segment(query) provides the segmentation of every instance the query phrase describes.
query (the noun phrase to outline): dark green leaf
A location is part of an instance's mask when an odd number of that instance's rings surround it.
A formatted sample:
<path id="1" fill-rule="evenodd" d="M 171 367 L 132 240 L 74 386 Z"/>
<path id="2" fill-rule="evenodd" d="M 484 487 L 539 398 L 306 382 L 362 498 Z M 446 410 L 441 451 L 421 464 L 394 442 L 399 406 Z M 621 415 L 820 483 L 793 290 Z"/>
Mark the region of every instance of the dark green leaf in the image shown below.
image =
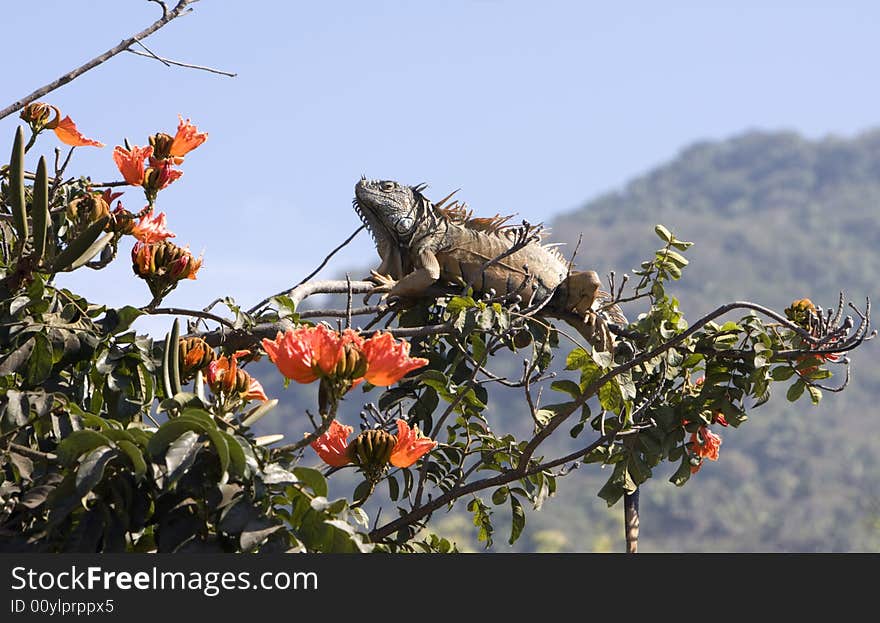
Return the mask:
<path id="1" fill-rule="evenodd" d="M 323 475 L 319 470 L 303 467 L 297 467 L 292 470 L 300 482 L 306 485 L 313 491 L 315 496 L 326 497 L 328 493 L 328 489 L 327 482 Z"/>
<path id="2" fill-rule="evenodd" d="M 102 480 L 106 464 L 117 454 L 113 448 L 102 446 L 91 451 L 80 464 L 76 471 L 75 484 L 77 493 L 80 497 L 84 496 L 96 486 Z"/>
<path id="3" fill-rule="evenodd" d="M 70 465 L 76 461 L 83 453 L 92 451 L 96 448 L 103 446 L 111 447 L 113 443 L 108 437 L 96 431 L 86 429 L 73 432 L 59 444 L 56 454 L 63 465 Z"/>
<path id="4" fill-rule="evenodd" d="M 510 497 L 512 518 L 511 521 L 511 534 L 509 540 L 509 544 L 514 544 L 521 534 L 526 522 L 524 510 L 522 505 L 516 496 L 511 495 Z"/>

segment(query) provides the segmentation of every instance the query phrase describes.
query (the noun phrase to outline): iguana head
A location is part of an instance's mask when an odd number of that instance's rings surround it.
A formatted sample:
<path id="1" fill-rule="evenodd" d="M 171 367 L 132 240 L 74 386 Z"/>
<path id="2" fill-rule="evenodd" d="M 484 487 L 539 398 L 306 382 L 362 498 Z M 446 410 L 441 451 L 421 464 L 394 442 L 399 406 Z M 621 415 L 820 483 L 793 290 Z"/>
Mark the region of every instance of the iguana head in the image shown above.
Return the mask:
<path id="1" fill-rule="evenodd" d="M 396 243 L 406 243 L 412 240 L 419 229 L 429 219 L 430 203 L 421 193 L 423 186 L 410 187 L 391 180 L 370 180 L 363 178 L 355 185 L 355 199 L 353 205 L 362 220 L 375 238 L 389 238 Z"/>

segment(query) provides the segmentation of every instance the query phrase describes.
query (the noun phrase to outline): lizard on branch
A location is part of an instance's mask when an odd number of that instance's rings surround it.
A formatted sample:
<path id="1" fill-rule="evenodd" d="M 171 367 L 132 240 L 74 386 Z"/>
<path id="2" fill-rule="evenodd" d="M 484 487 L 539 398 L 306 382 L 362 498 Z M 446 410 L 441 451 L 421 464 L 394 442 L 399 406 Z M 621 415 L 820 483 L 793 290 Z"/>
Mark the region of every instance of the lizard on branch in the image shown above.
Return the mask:
<path id="1" fill-rule="evenodd" d="M 538 315 L 557 318 L 571 325 L 597 350 L 611 351 L 614 339 L 607 327 L 607 321 L 626 323 L 618 306 L 606 304 L 611 296 L 599 289 L 600 281 L 596 271 L 571 271 L 571 265 L 554 246 L 541 244 L 543 231 L 541 225 L 508 225 L 509 216 L 477 218 L 458 200 L 447 204 L 454 192 L 435 204 L 421 194 L 426 185 L 409 186 L 388 180 L 369 180 L 363 177 L 355 186 L 354 208 L 372 235 L 381 259 L 381 265 L 372 272 L 372 279 L 379 284 L 375 291 L 398 297 L 424 297 L 428 288 L 435 284 L 470 284 L 479 294 L 493 292 L 497 295 L 517 295 L 529 305 L 542 304 Z"/>

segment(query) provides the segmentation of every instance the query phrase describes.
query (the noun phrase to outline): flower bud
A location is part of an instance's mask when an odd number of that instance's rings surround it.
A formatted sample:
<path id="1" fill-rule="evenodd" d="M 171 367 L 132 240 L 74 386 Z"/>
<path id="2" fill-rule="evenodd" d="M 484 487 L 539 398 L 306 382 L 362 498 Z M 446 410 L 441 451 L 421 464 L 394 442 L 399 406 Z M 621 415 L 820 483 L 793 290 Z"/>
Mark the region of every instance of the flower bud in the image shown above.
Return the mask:
<path id="1" fill-rule="evenodd" d="M 33 132 L 38 132 L 44 129 L 52 129 L 57 126 L 60 115 L 59 110 L 55 107 L 42 102 L 32 102 L 23 108 L 19 117 L 29 124 Z M 53 109 L 55 113 L 55 117 L 50 122 L 50 119 Z"/>
<path id="2" fill-rule="evenodd" d="M 207 368 L 209 364 L 217 358 L 215 351 L 210 347 L 204 339 L 197 337 L 180 339 L 178 343 L 179 352 L 180 372 L 181 378 L 187 380 L 195 376 L 196 372 Z"/>
<path id="3" fill-rule="evenodd" d="M 367 360 L 364 354 L 354 343 L 349 342 L 344 344 L 342 354 L 333 370 L 332 375 L 340 380 L 353 380 L 363 377 L 367 369 Z"/>
<path id="4" fill-rule="evenodd" d="M 174 138 L 166 133 L 159 132 L 149 137 L 149 143 L 153 148 L 153 158 L 160 160 L 164 160 L 170 157 L 170 153 Z"/>
<path id="5" fill-rule="evenodd" d="M 790 306 L 784 310 L 786 317 L 793 322 L 805 328 L 809 328 L 816 316 L 816 307 L 809 298 L 803 298 L 792 302 Z"/>
<path id="6" fill-rule="evenodd" d="M 67 205 L 67 215 L 72 220 L 87 225 L 95 222 L 109 215 L 110 211 L 108 204 L 100 193 L 87 192 L 73 200 Z"/>
<path id="7" fill-rule="evenodd" d="M 367 430 L 362 432 L 357 436 L 349 447 L 349 455 L 352 461 L 360 467 L 369 481 L 374 482 L 378 481 L 389 463 L 392 451 L 397 443 L 397 437 L 383 430 Z"/>

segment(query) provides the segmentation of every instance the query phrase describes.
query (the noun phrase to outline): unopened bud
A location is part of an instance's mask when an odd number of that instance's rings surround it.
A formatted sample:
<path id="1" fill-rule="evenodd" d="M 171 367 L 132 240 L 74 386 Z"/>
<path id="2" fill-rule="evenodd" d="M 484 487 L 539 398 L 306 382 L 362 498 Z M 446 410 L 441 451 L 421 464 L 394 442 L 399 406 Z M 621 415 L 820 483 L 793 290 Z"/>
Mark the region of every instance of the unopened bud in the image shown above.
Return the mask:
<path id="1" fill-rule="evenodd" d="M 24 107 L 20 114 L 20 118 L 27 122 L 34 132 L 38 132 L 44 129 L 53 129 L 57 127 L 60 116 L 59 110 L 55 107 L 42 102 L 33 102 Z M 55 118 L 50 121 L 53 109 L 55 113 Z"/>
<path id="2" fill-rule="evenodd" d="M 209 364 L 217 358 L 215 351 L 210 347 L 204 339 L 197 337 L 181 339 L 178 341 L 180 369 L 180 375 L 182 379 L 190 379 L 200 370 L 204 370 Z"/>
<path id="3" fill-rule="evenodd" d="M 67 215 L 72 220 L 87 224 L 93 223 L 109 215 L 110 213 L 109 205 L 104 199 L 101 194 L 89 192 L 78 197 L 70 202 L 67 207 Z"/>
<path id="4" fill-rule="evenodd" d="M 153 158 L 163 160 L 170 157 L 170 152 L 173 141 L 173 137 L 165 133 L 159 132 L 149 137 L 149 143 L 153 148 Z"/>
<path id="5" fill-rule="evenodd" d="M 397 437 L 383 430 L 367 430 L 360 433 L 349 447 L 349 458 L 360 467 L 369 481 L 374 482 L 378 481 L 381 477 L 389 462 L 391 454 L 397 443 Z"/>

